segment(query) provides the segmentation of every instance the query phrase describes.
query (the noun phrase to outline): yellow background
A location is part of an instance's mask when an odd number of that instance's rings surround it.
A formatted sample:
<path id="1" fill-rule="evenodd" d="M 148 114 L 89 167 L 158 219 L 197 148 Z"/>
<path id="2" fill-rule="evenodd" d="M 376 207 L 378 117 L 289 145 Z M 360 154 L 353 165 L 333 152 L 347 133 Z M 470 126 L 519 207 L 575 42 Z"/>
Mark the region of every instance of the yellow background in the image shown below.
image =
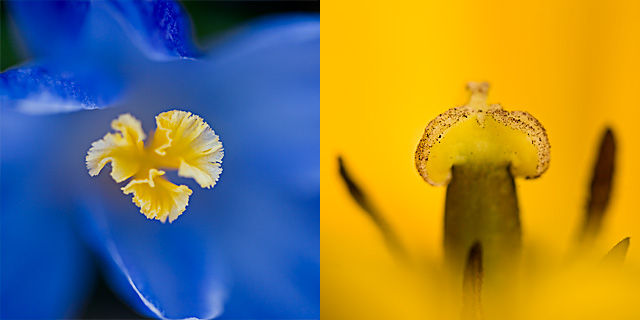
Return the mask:
<path id="1" fill-rule="evenodd" d="M 623 237 L 632 236 L 627 264 L 640 266 L 640 213 L 638 199 L 640 176 L 640 123 L 640 1 L 376 1 L 326 1 L 322 3 L 321 88 L 321 313 L 322 319 L 393 319 L 426 318 L 433 306 L 441 259 L 442 218 L 445 188 L 430 187 L 419 177 L 414 166 L 413 153 L 427 123 L 440 112 L 466 103 L 465 83 L 472 80 L 490 82 L 489 103 L 499 103 L 507 110 L 524 110 L 534 115 L 547 129 L 551 145 L 551 163 L 548 172 L 536 180 L 518 180 L 525 250 L 527 255 L 557 258 L 569 253 L 581 221 L 597 145 L 605 125 L 613 127 L 618 143 L 618 157 L 614 193 L 603 233 L 594 250 L 603 254 Z M 338 174 L 337 155 L 342 155 L 349 169 L 378 206 L 410 252 L 413 260 L 424 266 L 424 277 L 403 269 L 387 250 L 378 231 L 350 197 Z"/>

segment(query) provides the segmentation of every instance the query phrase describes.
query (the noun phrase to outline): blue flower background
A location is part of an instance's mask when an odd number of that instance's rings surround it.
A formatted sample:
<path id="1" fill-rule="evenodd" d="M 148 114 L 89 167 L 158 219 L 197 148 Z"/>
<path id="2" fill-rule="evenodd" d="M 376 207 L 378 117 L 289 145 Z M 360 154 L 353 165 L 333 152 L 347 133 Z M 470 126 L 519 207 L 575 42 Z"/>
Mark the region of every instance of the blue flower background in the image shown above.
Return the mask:
<path id="1" fill-rule="evenodd" d="M 224 318 L 295 319 L 319 318 L 319 16 L 311 13 L 262 16 L 196 42 L 190 17 L 182 4 L 170 1 L 119 1 L 65 2 L 4 1 L 15 49 L 31 58 L 0 73 L 0 177 L 1 183 L 0 258 L 1 294 L 0 317 L 5 318 L 73 318 L 81 316 L 98 275 L 104 278 L 113 292 L 132 309 L 146 317 L 174 319 L 195 318 Z M 111 130 L 109 123 L 121 113 L 130 113 L 141 121 L 145 132 L 155 129 L 154 115 L 173 109 L 190 111 L 204 118 L 220 137 L 225 149 L 221 179 L 213 189 L 202 189 L 193 181 L 172 175 L 169 179 L 194 190 L 185 213 L 171 224 L 146 219 L 106 172 L 91 178 L 85 167 L 85 155 L 92 142 Z"/>

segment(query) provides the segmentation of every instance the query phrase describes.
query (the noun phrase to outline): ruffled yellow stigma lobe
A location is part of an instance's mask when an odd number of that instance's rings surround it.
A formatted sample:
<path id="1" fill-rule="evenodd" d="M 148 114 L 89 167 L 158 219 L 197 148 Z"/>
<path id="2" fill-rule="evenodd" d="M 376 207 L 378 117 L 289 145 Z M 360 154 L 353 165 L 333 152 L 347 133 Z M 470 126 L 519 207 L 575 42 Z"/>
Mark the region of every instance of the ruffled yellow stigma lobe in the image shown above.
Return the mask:
<path id="1" fill-rule="evenodd" d="M 550 162 L 549 143 L 544 127 L 528 112 L 516 111 L 510 112 L 503 110 L 499 104 L 487 105 L 488 83 L 471 83 L 467 86 L 471 94 L 468 105 L 450 109 L 433 119 L 427 126 L 415 154 L 416 167 L 423 179 L 433 185 L 442 185 L 448 183 L 451 177 L 451 167 L 456 165 L 509 166 L 513 176 L 536 178 L 546 171 Z"/>
<path id="2" fill-rule="evenodd" d="M 90 176 L 96 176 L 107 163 L 111 163 L 111 178 L 119 183 L 132 178 L 126 186 L 121 188 L 124 194 L 133 194 L 133 201 L 147 218 L 172 222 L 185 211 L 192 190 L 184 185 L 177 186 L 164 178 L 165 170 L 177 170 L 180 177 L 192 178 L 203 188 L 212 188 L 216 183 L 222 171 L 221 164 L 224 153 L 222 144 L 216 134 L 202 118 L 189 112 L 174 110 L 159 114 L 156 118 L 157 131 L 151 133 L 152 138 L 145 144 L 146 136 L 139 121 L 129 114 L 123 114 L 111 122 L 111 127 L 117 133 L 108 133 L 100 140 L 93 142 L 86 157 L 86 163 Z"/>

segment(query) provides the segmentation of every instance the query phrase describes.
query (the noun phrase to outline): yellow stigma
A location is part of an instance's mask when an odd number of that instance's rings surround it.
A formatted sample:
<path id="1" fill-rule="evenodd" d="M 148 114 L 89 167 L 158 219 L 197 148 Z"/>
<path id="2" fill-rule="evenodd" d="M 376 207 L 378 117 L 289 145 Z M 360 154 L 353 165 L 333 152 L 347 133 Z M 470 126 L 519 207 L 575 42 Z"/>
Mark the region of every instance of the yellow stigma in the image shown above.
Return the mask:
<path id="1" fill-rule="evenodd" d="M 222 144 L 216 134 L 202 118 L 189 112 L 174 110 L 159 114 L 156 118 L 157 131 L 150 133 L 152 137 L 145 147 L 144 140 L 146 136 L 139 121 L 129 114 L 123 114 L 111 122 L 111 126 L 117 133 L 108 133 L 101 139 L 93 143 L 86 157 L 86 163 L 90 176 L 96 176 L 108 162 L 112 164 L 111 177 L 118 183 L 132 178 L 126 186 L 121 188 L 125 194 L 133 194 L 133 201 L 147 218 L 172 222 L 185 211 L 191 191 L 187 186 L 174 184 L 164 178 L 165 170 L 178 170 L 178 176 L 192 178 L 203 188 L 213 188 L 222 172 L 221 163 L 224 154 Z"/>

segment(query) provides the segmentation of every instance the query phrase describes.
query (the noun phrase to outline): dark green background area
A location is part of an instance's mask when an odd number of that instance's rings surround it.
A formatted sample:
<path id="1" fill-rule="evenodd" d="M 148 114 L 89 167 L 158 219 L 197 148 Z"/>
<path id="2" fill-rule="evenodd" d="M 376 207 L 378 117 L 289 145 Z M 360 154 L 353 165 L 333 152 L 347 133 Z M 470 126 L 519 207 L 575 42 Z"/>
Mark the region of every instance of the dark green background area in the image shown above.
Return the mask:
<path id="1" fill-rule="evenodd" d="M 3 71 L 8 67 L 15 64 L 19 62 L 19 61 L 11 45 L 9 37 L 9 23 L 7 17 L 6 9 L 6 5 L 5 1 L 0 0 L 0 70 Z"/>
<path id="2" fill-rule="evenodd" d="M 320 9 L 320 1 L 182 1 L 193 19 L 196 31 L 197 37 L 201 39 L 247 21 L 261 16 L 289 12 L 314 12 L 318 13 Z"/>
<path id="3" fill-rule="evenodd" d="M 305 12 L 320 13 L 320 1 L 200 1 L 182 1 L 192 18 L 197 38 L 201 40 L 213 35 L 221 33 L 233 27 L 262 16 L 283 13 Z M 80 319 L 140 319 L 142 318 L 125 305 L 109 288 L 102 275 L 93 286 L 93 290 Z M 11 24 L 9 20 L 5 0 L 0 0 L 0 70 L 4 70 L 21 62 L 22 61 L 12 44 L 11 37 L 16 33 L 10 32 Z"/>

